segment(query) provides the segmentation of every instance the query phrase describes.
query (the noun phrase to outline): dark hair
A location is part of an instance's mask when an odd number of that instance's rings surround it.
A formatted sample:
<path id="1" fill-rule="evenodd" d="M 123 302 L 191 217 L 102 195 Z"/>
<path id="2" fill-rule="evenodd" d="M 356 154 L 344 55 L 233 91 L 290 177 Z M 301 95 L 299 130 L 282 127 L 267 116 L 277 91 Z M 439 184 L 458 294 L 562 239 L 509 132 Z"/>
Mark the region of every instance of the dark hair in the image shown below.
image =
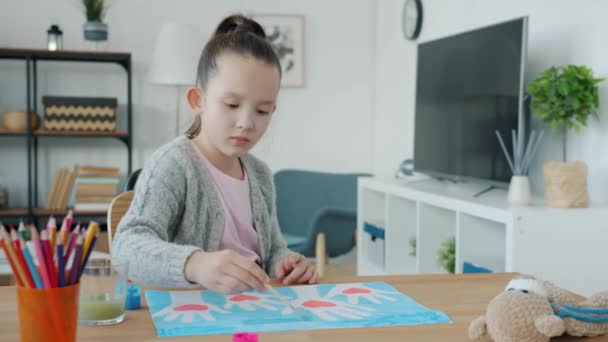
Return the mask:
<path id="1" fill-rule="evenodd" d="M 252 57 L 277 67 L 280 75 L 281 73 L 281 67 L 279 59 L 277 55 L 260 24 L 254 20 L 245 16 L 236 14 L 227 17 L 219 24 L 210 40 L 206 44 L 199 59 L 197 71 L 197 85 L 205 89 L 212 74 L 217 71 L 217 58 L 224 52 L 233 52 L 245 56 Z M 190 139 L 194 138 L 200 133 L 201 127 L 201 117 L 197 115 L 192 125 L 186 132 L 186 136 Z"/>

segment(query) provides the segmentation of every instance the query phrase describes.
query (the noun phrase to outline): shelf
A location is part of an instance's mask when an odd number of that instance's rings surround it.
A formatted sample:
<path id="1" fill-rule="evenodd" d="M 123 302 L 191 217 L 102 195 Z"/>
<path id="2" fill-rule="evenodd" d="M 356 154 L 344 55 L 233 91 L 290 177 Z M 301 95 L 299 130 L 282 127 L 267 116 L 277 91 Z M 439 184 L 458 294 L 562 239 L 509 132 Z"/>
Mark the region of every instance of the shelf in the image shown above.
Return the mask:
<path id="1" fill-rule="evenodd" d="M 44 136 L 51 137 L 55 136 L 72 137 L 104 137 L 127 138 L 130 134 L 126 131 L 103 132 L 97 131 L 67 131 L 45 130 L 35 130 L 32 134 L 36 136 Z M 27 136 L 27 131 L 12 131 L 5 129 L 0 129 L 0 136 Z"/>
<path id="2" fill-rule="evenodd" d="M 129 136 L 129 133 L 125 131 L 103 132 L 97 131 L 67 131 L 45 130 L 37 130 L 32 133 L 37 136 L 63 136 L 70 137 L 68 136 L 77 137 L 115 137 L 124 138 Z"/>
<path id="3" fill-rule="evenodd" d="M 602 255 L 608 236 L 608 205 L 598 203 L 590 208 L 570 209 L 550 208 L 537 204 L 525 207 L 508 205 L 506 191 L 494 191 L 475 199 L 472 195 L 486 184 L 472 181 L 466 184 L 454 184 L 432 180 L 412 183 L 374 178 L 363 178 L 359 180 L 358 193 L 357 233 L 360 238 L 365 233 L 363 222 L 377 219 L 382 210 L 382 197 L 386 196 L 386 209 L 384 214 L 385 232 L 385 254 L 384 265 L 376 265 L 374 257 L 364 246 L 366 241 L 362 238 L 357 241 L 357 275 L 389 275 L 405 273 L 446 273 L 437 265 L 438 251 L 449 237 L 455 236 L 455 273 L 462 273 L 466 262 L 497 272 L 511 272 L 531 275 L 558 284 L 575 292 L 588 296 L 603 290 L 608 281 L 608 272 L 602 272 L 606 267 L 606 260 Z M 409 256 L 409 241 L 415 231 L 417 245 L 415 261 Z M 558 252 L 540 253 L 539 251 L 555 251 L 557 246 L 567 246 L 568 253 Z M 413 260 L 417 268 L 412 267 Z"/>
<path id="4" fill-rule="evenodd" d="M 67 215 L 69 209 L 46 209 L 43 208 L 39 209 L 34 209 L 33 213 L 36 216 L 60 216 Z M 107 215 L 107 210 L 100 210 L 102 211 L 96 210 L 98 211 L 73 211 L 73 216 L 103 216 Z"/>
<path id="5" fill-rule="evenodd" d="M 27 197 L 29 205 L 24 209 L 14 209 L 0 210 L 0 218 L 27 218 L 27 220 L 37 222 L 38 218 L 52 215 L 60 216 L 67 215 L 68 210 L 53 210 L 31 207 L 35 203 L 40 203 L 38 196 L 39 191 L 38 187 L 39 141 L 44 142 L 48 139 L 38 139 L 38 137 L 54 137 L 83 139 L 92 138 L 114 138 L 125 144 L 127 151 L 127 174 L 132 173 L 132 145 L 131 141 L 132 133 L 133 106 L 132 95 L 132 58 L 130 52 L 88 51 L 67 50 L 49 51 L 45 49 L 37 49 L 13 47 L 0 47 L 0 60 L 20 60 L 25 62 L 26 80 L 26 112 L 32 111 L 33 104 L 39 102 L 38 62 L 49 61 L 57 62 L 106 63 L 119 64 L 126 73 L 126 124 L 123 130 L 110 132 L 88 131 L 74 131 L 66 130 L 60 131 L 44 129 L 31 129 L 21 132 L 12 132 L 6 129 L 0 129 L 0 137 L 25 137 L 27 142 L 27 165 L 31 172 L 27 173 L 28 184 Z M 83 217 L 90 216 L 94 217 L 105 216 L 107 212 L 103 211 L 75 211 L 74 215 Z"/>
<path id="6" fill-rule="evenodd" d="M 0 129 L 0 136 L 26 136 L 28 132 L 24 131 L 13 131 L 6 129 Z"/>
<path id="7" fill-rule="evenodd" d="M 28 58 L 36 60 L 74 61 L 83 62 L 108 62 L 124 64 L 130 63 L 131 53 L 119 52 L 80 51 L 67 50 L 51 51 L 40 49 L 5 48 L 0 48 L 0 59 L 26 59 Z"/>
<path id="8" fill-rule="evenodd" d="M 69 209 L 47 209 L 42 208 L 33 210 L 33 215 L 38 217 L 43 216 L 60 216 L 67 215 Z M 0 217 L 16 217 L 25 216 L 28 214 L 28 210 L 25 208 L 16 208 L 14 209 L 8 209 L 0 210 Z M 74 211 L 73 214 L 75 216 L 107 216 L 107 211 L 103 210 L 101 211 Z"/>
<path id="9" fill-rule="evenodd" d="M 25 208 L 18 208 L 14 209 L 0 209 L 0 217 L 14 217 L 25 216 L 28 214 L 28 210 Z"/>

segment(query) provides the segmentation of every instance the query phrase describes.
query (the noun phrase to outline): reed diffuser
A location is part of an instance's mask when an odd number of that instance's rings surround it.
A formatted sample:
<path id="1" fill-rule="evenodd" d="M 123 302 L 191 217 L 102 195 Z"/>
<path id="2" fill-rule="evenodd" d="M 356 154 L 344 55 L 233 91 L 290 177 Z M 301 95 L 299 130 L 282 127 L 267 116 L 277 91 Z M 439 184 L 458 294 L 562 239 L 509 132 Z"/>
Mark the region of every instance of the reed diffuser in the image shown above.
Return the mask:
<path id="1" fill-rule="evenodd" d="M 529 205 L 531 201 L 531 193 L 528 175 L 533 158 L 539 148 L 544 132 L 537 133 L 534 129 L 532 131 L 526 144 L 525 136 L 519 144 L 518 133 L 513 129 L 511 133 L 512 143 L 512 156 L 508 151 L 501 135 L 497 129 L 496 134 L 513 176 L 512 176 L 509 188 L 508 199 L 509 203 L 519 205 Z"/>

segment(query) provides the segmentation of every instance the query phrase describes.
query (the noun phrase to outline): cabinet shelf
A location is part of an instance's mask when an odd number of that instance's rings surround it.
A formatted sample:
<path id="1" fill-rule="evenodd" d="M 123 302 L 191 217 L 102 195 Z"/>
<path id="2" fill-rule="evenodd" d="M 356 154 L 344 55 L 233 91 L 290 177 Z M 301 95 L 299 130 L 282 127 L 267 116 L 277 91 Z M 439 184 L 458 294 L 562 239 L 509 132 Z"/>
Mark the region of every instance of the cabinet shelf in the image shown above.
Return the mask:
<path id="1" fill-rule="evenodd" d="M 384 232 L 384 241 L 380 248 L 372 248 L 364 243 L 357 243 L 357 275 L 383 275 L 425 273 L 446 273 L 438 264 L 438 252 L 451 237 L 455 237 L 455 273 L 469 272 L 469 264 L 495 272 L 513 272 L 532 275 L 555 283 L 574 292 L 587 295 L 604 290 L 601 285 L 608 283 L 608 273 L 604 272 L 606 262 L 603 253 L 608 236 L 605 222 L 608 222 L 608 206 L 604 204 L 578 209 L 546 208 L 540 201 L 529 207 L 511 206 L 507 200 L 507 190 L 496 190 L 479 197 L 473 195 L 486 185 L 480 183 L 448 184 L 430 179 L 425 181 L 407 183 L 402 181 L 373 178 L 360 178 L 358 184 L 358 200 L 357 227 L 358 241 L 365 242 L 365 226 L 367 222 L 380 222 Z M 416 240 L 414 254 L 409 241 Z M 383 257 L 377 258 L 377 251 L 384 253 Z M 379 265 L 375 260 L 384 260 Z"/>
<path id="2" fill-rule="evenodd" d="M 129 136 L 129 133 L 126 131 L 109 131 L 105 132 L 99 131 L 68 131 L 46 130 L 39 129 L 32 132 L 32 135 L 39 136 L 56 137 L 54 136 L 73 137 L 106 137 L 125 138 Z M 6 129 L 0 129 L 0 135 L 5 136 L 27 136 L 27 131 L 13 131 Z"/>
<path id="3" fill-rule="evenodd" d="M 68 214 L 69 209 L 51 209 L 42 208 L 38 209 L 34 209 L 33 213 L 36 216 L 63 216 Z M 87 210 L 85 211 L 73 211 L 73 216 L 103 216 L 107 215 L 107 211 L 103 210 L 99 210 L 93 211 Z"/>
<path id="4" fill-rule="evenodd" d="M 27 132 L 23 131 L 13 131 L 6 129 L 4 129 L 0 128 L 0 136 L 27 136 Z"/>
<path id="5" fill-rule="evenodd" d="M 50 216 L 63 216 L 68 214 L 69 209 L 54 209 L 38 208 L 33 210 L 32 214 L 37 217 Z M 25 216 L 29 213 L 27 208 L 13 208 L 11 209 L 0 209 L 0 217 L 18 217 Z M 96 211 L 73 211 L 73 216 L 103 216 L 107 215 L 107 211 L 103 210 L 98 210 Z"/>
<path id="6" fill-rule="evenodd" d="M 127 176 L 132 172 L 132 116 L 133 112 L 132 93 L 132 67 L 131 54 L 127 52 L 110 52 L 66 50 L 52 51 L 36 49 L 0 47 L 0 60 L 22 60 L 25 65 L 26 89 L 24 109 L 26 113 L 37 112 L 39 100 L 38 63 L 47 61 L 62 62 L 106 63 L 117 64 L 124 69 L 126 76 L 126 104 L 125 112 L 126 118 L 123 130 L 110 132 L 82 131 L 62 131 L 39 129 L 31 131 L 13 132 L 6 129 L 0 129 L 0 137 L 25 137 L 23 144 L 27 146 L 27 201 L 26 208 L 0 210 L 0 217 L 22 217 L 31 221 L 37 222 L 40 217 L 55 215 L 59 216 L 67 214 L 67 210 L 56 210 L 40 209 L 38 186 L 39 171 L 38 148 L 47 139 L 38 139 L 43 137 L 80 138 L 114 138 L 119 140 L 125 145 L 127 152 Z M 73 213 L 79 216 L 105 216 L 105 211 L 83 211 Z"/>
<path id="7" fill-rule="evenodd" d="M 25 216 L 29 213 L 27 208 L 14 208 L 12 209 L 0 209 L 0 217 L 14 217 Z"/>
<path id="8" fill-rule="evenodd" d="M 6 48 L 0 48 L 0 58 L 5 59 L 27 59 L 27 58 L 39 60 L 60 61 L 94 62 L 102 62 L 118 63 L 124 65 L 130 64 L 130 53 L 120 52 L 109 52 L 87 51 L 68 50 L 52 51 L 40 49 Z"/>
<path id="9" fill-rule="evenodd" d="M 44 130 L 37 130 L 32 133 L 37 136 L 54 136 L 77 137 L 112 137 L 125 138 L 129 136 L 129 132 L 125 131 L 104 132 L 98 131 L 66 131 Z"/>

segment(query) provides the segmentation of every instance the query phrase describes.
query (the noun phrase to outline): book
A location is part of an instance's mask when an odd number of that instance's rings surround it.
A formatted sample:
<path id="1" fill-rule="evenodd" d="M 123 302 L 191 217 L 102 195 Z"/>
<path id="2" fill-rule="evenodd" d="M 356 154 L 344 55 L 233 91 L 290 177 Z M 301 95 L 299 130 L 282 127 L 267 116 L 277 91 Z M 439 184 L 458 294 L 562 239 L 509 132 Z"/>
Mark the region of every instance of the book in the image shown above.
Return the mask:
<path id="1" fill-rule="evenodd" d="M 79 176 L 76 180 L 76 184 L 118 184 L 120 181 L 120 179 L 116 177 L 87 177 Z"/>
<path id="2" fill-rule="evenodd" d="M 118 184 L 76 184 L 76 194 L 77 198 L 84 196 L 116 196 L 118 189 Z"/>
<path id="3" fill-rule="evenodd" d="M 116 197 L 114 196 L 82 196 L 78 197 L 77 195 L 76 199 L 76 203 L 88 204 L 93 203 L 109 203 Z"/>
<path id="4" fill-rule="evenodd" d="M 57 170 L 54 175 L 52 181 L 49 186 L 47 193 L 46 203 L 45 204 L 45 208 L 50 209 L 52 208 L 52 202 L 54 194 L 56 191 L 59 181 L 60 174 L 60 170 Z"/>
<path id="5" fill-rule="evenodd" d="M 95 177 L 118 177 L 120 171 L 118 168 L 108 167 L 89 166 L 85 166 L 75 165 L 75 170 L 77 171 L 79 178 L 80 176 Z"/>
<path id="6" fill-rule="evenodd" d="M 49 207 L 51 209 L 60 209 L 60 205 L 59 201 L 61 200 L 61 193 L 63 188 L 67 182 L 68 180 L 68 174 L 69 172 L 67 168 L 60 168 L 58 172 L 59 172 L 58 180 L 57 185 L 54 189 L 51 200 L 51 203 Z"/>
<path id="7" fill-rule="evenodd" d="M 67 170 L 66 179 L 60 192 L 59 200 L 58 201 L 58 205 L 59 209 L 65 209 L 67 206 L 70 195 L 73 189 L 74 182 L 76 178 L 76 172 L 72 171 L 70 171 L 66 169 Z"/>
<path id="8" fill-rule="evenodd" d="M 76 203 L 74 207 L 75 212 L 76 211 L 106 211 L 109 209 L 110 203 Z"/>

